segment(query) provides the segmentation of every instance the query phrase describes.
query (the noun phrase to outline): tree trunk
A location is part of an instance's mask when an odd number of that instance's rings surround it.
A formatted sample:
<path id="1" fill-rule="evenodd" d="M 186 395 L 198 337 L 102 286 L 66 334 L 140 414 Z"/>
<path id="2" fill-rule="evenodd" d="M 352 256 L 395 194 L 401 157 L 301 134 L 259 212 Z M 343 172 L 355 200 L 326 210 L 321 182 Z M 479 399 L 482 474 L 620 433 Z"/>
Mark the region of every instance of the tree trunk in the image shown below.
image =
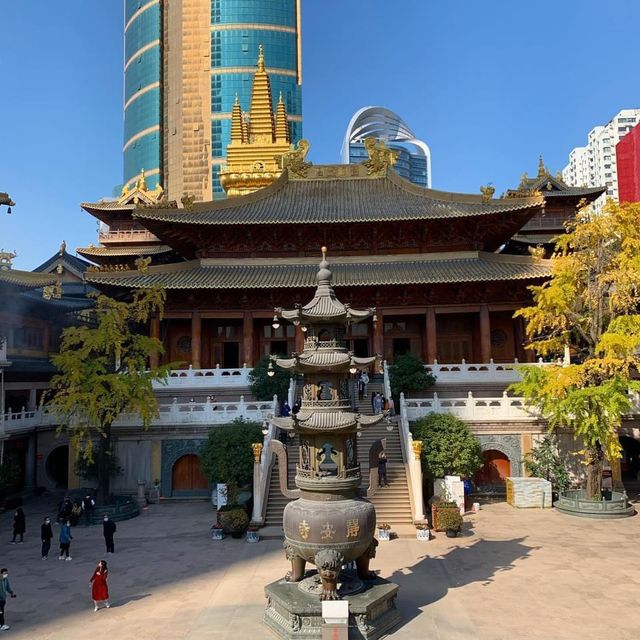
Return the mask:
<path id="1" fill-rule="evenodd" d="M 588 451 L 587 456 L 586 479 L 586 494 L 588 499 L 599 500 L 601 497 L 601 491 L 603 468 L 602 454 L 596 447 Z"/>
<path id="2" fill-rule="evenodd" d="M 112 445 L 112 427 L 110 423 L 103 426 L 104 430 L 104 436 L 100 443 L 100 448 L 97 469 L 97 480 L 98 484 L 97 499 L 97 503 L 102 506 L 110 503 L 110 482 L 112 463 L 111 465 Z"/>

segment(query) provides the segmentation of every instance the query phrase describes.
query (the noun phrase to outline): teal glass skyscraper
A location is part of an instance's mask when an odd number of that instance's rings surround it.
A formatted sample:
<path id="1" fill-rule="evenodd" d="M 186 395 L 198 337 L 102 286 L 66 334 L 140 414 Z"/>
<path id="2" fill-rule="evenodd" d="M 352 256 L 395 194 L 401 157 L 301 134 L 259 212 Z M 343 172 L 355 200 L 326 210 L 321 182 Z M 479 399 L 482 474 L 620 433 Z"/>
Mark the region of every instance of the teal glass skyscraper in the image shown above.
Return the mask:
<path id="1" fill-rule="evenodd" d="M 230 141 L 231 111 L 237 94 L 241 109 L 248 112 L 259 46 L 263 44 L 265 61 L 273 92 L 274 110 L 281 94 L 286 106 L 293 143 L 302 137 L 300 0 L 125 0 L 124 184 L 131 185 L 145 169 L 147 185 L 153 189 L 159 181 L 170 199 L 180 198 L 186 192 L 201 201 L 224 195 L 218 177 L 220 168 L 225 164 L 226 148 Z"/>
<path id="2" fill-rule="evenodd" d="M 141 169 L 145 169 L 148 187 L 153 188 L 157 185 L 161 171 L 161 42 L 162 26 L 160 2 L 142 2 L 138 0 L 125 0 L 124 26 L 125 40 L 124 65 L 124 163 L 123 183 L 127 184 L 140 177 Z"/>

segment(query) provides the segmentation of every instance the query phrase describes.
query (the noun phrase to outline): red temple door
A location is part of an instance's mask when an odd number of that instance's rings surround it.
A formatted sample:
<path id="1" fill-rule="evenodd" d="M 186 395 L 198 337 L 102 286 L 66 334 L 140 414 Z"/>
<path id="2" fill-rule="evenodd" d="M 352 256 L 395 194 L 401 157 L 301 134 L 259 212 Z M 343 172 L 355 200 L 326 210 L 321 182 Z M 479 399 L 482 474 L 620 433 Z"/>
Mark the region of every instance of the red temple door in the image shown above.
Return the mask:
<path id="1" fill-rule="evenodd" d="M 181 457 L 177 460 L 173 468 L 172 475 L 172 492 L 182 492 L 207 491 L 209 484 L 207 479 L 202 472 L 198 456 L 194 454 L 189 454 Z"/>
<path id="2" fill-rule="evenodd" d="M 475 477 L 475 484 L 482 486 L 504 486 L 507 477 L 511 475 L 510 461 L 504 453 L 496 450 L 488 450 L 483 452 L 484 465 L 477 473 Z"/>

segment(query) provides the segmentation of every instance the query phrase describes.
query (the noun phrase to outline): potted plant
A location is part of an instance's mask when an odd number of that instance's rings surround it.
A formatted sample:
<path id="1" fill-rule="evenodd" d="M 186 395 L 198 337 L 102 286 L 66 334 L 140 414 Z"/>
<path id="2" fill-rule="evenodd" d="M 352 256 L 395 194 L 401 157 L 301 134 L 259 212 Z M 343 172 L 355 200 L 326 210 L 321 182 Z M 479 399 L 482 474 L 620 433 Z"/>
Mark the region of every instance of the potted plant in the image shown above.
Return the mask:
<path id="1" fill-rule="evenodd" d="M 416 527 L 416 536 L 417 540 L 426 540 L 426 541 L 430 540 L 430 532 L 429 528 L 427 524 L 417 524 Z"/>
<path id="2" fill-rule="evenodd" d="M 441 514 L 448 512 L 455 512 L 459 514 L 460 510 L 458 506 L 455 502 L 445 501 L 435 495 L 430 501 L 432 512 L 432 526 L 435 531 L 442 531 L 445 529 L 441 524 Z"/>
<path id="3" fill-rule="evenodd" d="M 233 481 L 226 483 L 226 490 L 227 504 L 218 509 L 218 522 L 222 527 L 224 533 L 229 533 L 231 537 L 237 539 L 241 538 L 249 524 L 249 517 L 244 507 L 238 503 L 238 497 L 239 493 L 237 485 Z"/>
<path id="4" fill-rule="evenodd" d="M 390 540 L 390 532 L 391 526 L 387 523 L 380 523 L 377 525 L 378 535 L 378 540 Z"/>
<path id="5" fill-rule="evenodd" d="M 439 526 L 446 532 L 447 537 L 456 537 L 461 529 L 463 520 L 458 510 L 448 509 L 438 513 Z"/>
<path id="6" fill-rule="evenodd" d="M 211 530 L 211 534 L 212 540 L 222 540 L 224 537 L 224 532 L 222 526 L 218 523 L 217 522 L 212 525 Z"/>
<path id="7" fill-rule="evenodd" d="M 258 527 L 254 526 L 249 526 L 247 530 L 246 537 L 246 542 L 251 543 L 257 543 L 260 537 L 259 535 L 259 531 Z"/>

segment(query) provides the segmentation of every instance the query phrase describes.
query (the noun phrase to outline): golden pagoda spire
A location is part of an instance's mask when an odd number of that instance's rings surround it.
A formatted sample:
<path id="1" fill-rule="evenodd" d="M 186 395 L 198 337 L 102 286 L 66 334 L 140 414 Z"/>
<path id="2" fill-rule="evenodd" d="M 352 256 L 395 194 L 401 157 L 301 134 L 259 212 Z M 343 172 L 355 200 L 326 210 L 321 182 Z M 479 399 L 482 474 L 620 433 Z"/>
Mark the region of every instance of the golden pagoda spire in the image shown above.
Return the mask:
<path id="1" fill-rule="evenodd" d="M 231 142 L 244 142 L 245 138 L 243 134 L 243 116 L 239 101 L 238 94 L 236 94 L 235 100 L 232 111 L 231 126 Z"/>
<path id="2" fill-rule="evenodd" d="M 281 176 L 283 170 L 280 158 L 291 153 L 291 135 L 285 103 L 281 95 L 274 115 L 270 81 L 265 69 L 263 45 L 260 45 L 257 67 L 254 78 L 250 111 L 249 117 L 242 111 L 237 96 L 232 110 L 231 141 L 227 148 L 226 166 L 220 171 L 220 182 L 229 197 L 251 193 L 272 183 Z M 305 169 L 304 154 L 296 150 L 294 159 L 290 159 L 287 166 L 292 175 L 297 175 L 292 167 Z"/>
<path id="3" fill-rule="evenodd" d="M 286 108 L 282 95 L 282 92 L 280 92 L 279 100 L 276 113 L 276 122 L 275 133 L 276 141 L 290 142 L 290 132 Z"/>
<path id="4" fill-rule="evenodd" d="M 251 126 L 250 137 L 250 141 L 255 142 L 274 142 L 274 118 L 272 97 L 270 81 L 265 69 L 263 48 L 260 44 L 257 70 L 254 77 L 253 88 L 250 111 L 250 120 Z"/>
<path id="5" fill-rule="evenodd" d="M 141 171 L 141 176 L 139 180 L 136 185 L 137 188 L 141 191 L 146 191 L 147 189 L 146 179 L 145 175 L 145 171 L 143 168 Z"/>
<path id="6" fill-rule="evenodd" d="M 543 157 L 541 154 L 539 157 L 538 173 L 538 177 L 544 177 L 548 175 L 549 175 L 549 173 L 544 163 Z"/>

